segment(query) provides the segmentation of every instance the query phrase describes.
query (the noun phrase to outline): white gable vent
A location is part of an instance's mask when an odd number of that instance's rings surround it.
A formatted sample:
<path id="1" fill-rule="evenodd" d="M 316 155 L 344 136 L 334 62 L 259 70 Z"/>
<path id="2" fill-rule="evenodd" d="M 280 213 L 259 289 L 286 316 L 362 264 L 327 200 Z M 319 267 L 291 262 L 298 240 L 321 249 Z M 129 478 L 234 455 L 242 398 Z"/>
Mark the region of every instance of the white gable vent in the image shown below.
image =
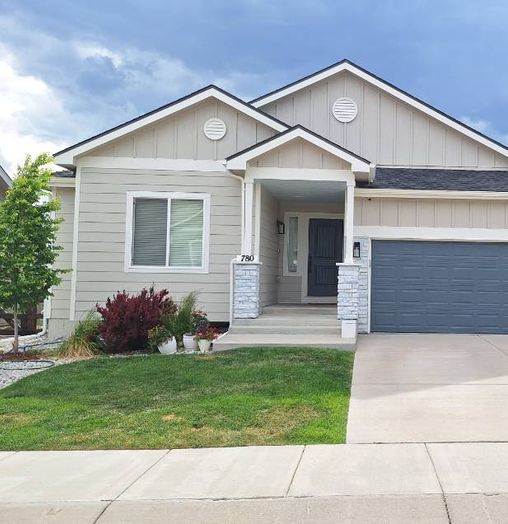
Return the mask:
<path id="1" fill-rule="evenodd" d="M 332 107 L 332 112 L 334 117 L 340 122 L 346 123 L 352 121 L 356 117 L 358 113 L 358 109 L 356 103 L 352 99 L 345 97 L 341 97 L 335 101 Z"/>
<path id="2" fill-rule="evenodd" d="M 222 139 L 226 133 L 226 125 L 224 121 L 218 118 L 209 118 L 205 123 L 203 129 L 205 136 L 211 140 L 215 140 L 214 141 Z"/>

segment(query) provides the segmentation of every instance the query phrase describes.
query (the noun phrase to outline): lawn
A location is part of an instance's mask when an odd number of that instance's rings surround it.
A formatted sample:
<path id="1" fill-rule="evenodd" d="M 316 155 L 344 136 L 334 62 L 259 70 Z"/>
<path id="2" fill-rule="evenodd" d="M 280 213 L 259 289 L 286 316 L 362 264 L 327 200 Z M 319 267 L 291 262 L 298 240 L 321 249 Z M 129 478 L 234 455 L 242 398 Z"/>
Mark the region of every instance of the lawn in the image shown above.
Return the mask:
<path id="1" fill-rule="evenodd" d="M 167 448 L 283 444 L 344 443 L 354 354 L 330 349 L 290 348 L 250 348 L 206 355 L 146 356 L 123 358 L 100 358 L 59 366 L 26 378 L 0 391 L 0 450 Z"/>

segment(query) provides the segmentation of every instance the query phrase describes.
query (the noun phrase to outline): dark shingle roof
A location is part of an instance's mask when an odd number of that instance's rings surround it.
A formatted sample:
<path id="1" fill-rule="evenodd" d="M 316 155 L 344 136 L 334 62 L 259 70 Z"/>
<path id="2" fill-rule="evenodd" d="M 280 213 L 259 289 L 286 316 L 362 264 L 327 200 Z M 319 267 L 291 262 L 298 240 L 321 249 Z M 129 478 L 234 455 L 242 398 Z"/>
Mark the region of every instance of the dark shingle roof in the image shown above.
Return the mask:
<path id="1" fill-rule="evenodd" d="M 459 169 L 430 169 L 377 167 L 374 181 L 370 183 L 358 183 L 359 187 L 378 189 L 437 190 L 462 191 L 481 191 L 508 192 L 508 170 L 481 170 Z"/>
<path id="2" fill-rule="evenodd" d="M 75 172 L 70 170 L 60 170 L 52 173 L 52 176 L 59 178 L 75 178 Z"/>

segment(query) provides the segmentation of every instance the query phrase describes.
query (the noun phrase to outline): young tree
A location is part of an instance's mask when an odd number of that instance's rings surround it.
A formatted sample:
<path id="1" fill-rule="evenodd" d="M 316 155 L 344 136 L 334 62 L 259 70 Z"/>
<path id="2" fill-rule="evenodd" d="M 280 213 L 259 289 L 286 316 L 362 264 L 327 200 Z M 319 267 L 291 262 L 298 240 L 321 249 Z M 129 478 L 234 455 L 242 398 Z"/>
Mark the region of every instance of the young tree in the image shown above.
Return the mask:
<path id="1" fill-rule="evenodd" d="M 18 167 L 17 175 L 6 195 L 5 200 L 0 203 L 0 308 L 12 310 L 14 319 L 14 334 L 13 351 L 17 352 L 19 347 L 19 316 L 37 305 L 49 296 L 51 287 L 57 285 L 61 282 L 60 274 L 67 271 L 55 269 L 53 266 L 61 247 L 56 246 L 56 234 L 61 220 L 54 217 L 54 212 L 59 209 L 59 201 L 51 199 L 49 183 L 51 172 L 44 166 L 53 160 L 48 154 L 42 154 L 33 159 L 28 155 L 23 165 Z"/>

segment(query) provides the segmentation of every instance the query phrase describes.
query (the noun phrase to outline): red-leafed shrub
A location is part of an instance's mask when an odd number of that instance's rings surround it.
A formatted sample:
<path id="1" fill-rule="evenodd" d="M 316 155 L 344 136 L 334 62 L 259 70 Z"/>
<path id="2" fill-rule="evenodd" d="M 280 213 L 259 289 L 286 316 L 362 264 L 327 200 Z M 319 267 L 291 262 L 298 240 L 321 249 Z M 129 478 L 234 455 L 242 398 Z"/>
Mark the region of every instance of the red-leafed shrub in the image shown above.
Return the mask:
<path id="1" fill-rule="evenodd" d="M 104 307 L 97 305 L 97 309 L 103 320 L 100 331 L 105 347 L 105 351 L 109 353 L 118 353 L 147 350 L 148 344 L 148 331 L 159 324 L 162 315 L 170 315 L 175 313 L 176 305 L 165 288 L 155 293 L 154 286 L 149 289 L 143 289 L 138 295 L 130 295 L 124 291 L 118 292 L 112 298 L 108 298 Z"/>

